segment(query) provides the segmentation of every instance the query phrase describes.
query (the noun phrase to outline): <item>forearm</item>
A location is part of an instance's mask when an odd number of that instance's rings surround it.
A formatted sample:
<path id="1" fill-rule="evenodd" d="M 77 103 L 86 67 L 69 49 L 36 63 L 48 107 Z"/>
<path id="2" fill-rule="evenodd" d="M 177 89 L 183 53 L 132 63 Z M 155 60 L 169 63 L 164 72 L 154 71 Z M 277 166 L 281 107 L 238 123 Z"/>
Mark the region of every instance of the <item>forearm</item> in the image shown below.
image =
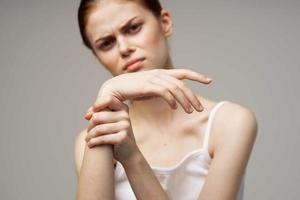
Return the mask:
<path id="1" fill-rule="evenodd" d="M 85 147 L 85 151 L 83 161 L 78 180 L 77 189 L 76 199 L 79 200 L 100 200 L 98 199 L 113 200 L 114 198 L 114 182 L 113 159 L 113 154 L 111 145 L 105 145 L 99 146 L 93 148 Z"/>
<path id="2" fill-rule="evenodd" d="M 150 200 L 154 199 L 159 200 L 167 200 L 169 199 L 166 192 L 163 189 L 152 170 L 140 151 L 132 158 L 132 159 L 127 161 L 126 163 L 122 163 L 123 166 L 126 172 L 128 179 L 137 199 Z"/>

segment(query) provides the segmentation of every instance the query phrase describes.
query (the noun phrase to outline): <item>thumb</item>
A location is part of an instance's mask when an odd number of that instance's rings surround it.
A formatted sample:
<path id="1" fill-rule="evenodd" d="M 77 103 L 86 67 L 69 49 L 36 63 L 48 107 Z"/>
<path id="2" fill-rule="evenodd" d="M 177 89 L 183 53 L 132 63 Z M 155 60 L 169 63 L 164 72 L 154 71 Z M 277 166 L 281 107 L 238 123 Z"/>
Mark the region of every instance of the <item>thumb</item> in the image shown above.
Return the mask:
<path id="1" fill-rule="evenodd" d="M 112 97 L 110 96 L 104 96 L 100 97 L 98 96 L 96 101 L 93 106 L 93 111 L 96 112 L 97 112 L 108 106 L 112 100 Z"/>
<path id="2" fill-rule="evenodd" d="M 109 109 L 113 111 L 120 110 L 124 109 L 123 102 L 118 99 L 119 98 L 113 97 L 112 98 L 112 99 L 109 104 L 108 107 Z"/>
<path id="3" fill-rule="evenodd" d="M 118 110 L 122 109 L 123 106 L 121 105 L 124 103 L 114 96 L 108 95 L 110 96 L 105 96 L 98 98 L 96 102 L 94 103 L 93 110 L 95 112 L 97 112 L 104 109 L 104 108 L 108 108 L 112 110 Z"/>

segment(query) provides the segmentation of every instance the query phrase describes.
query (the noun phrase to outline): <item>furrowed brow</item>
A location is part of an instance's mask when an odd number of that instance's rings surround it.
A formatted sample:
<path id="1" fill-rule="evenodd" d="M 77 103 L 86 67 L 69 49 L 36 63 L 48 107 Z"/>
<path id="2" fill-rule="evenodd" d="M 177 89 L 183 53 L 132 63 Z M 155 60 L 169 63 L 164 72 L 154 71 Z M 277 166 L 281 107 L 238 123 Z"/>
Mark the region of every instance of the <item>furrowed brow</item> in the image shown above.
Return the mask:
<path id="1" fill-rule="evenodd" d="M 135 18 L 137 18 L 137 16 L 136 16 L 132 18 L 126 22 L 124 22 L 126 23 L 122 25 L 120 29 L 122 31 L 124 31 Z M 104 40 L 110 39 L 112 36 L 110 35 L 106 35 L 108 36 L 104 36 L 97 39 L 94 43 L 96 44 L 101 41 Z"/>

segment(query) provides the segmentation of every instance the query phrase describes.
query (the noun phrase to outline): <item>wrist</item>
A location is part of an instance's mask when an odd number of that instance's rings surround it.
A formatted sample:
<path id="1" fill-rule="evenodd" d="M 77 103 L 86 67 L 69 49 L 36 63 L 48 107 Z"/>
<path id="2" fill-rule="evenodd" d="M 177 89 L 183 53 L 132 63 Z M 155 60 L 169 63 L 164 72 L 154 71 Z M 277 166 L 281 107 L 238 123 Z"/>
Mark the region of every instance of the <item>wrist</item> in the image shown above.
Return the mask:
<path id="1" fill-rule="evenodd" d="M 113 93 L 113 89 L 111 83 L 110 85 L 109 80 L 108 80 L 104 82 L 101 87 L 99 92 L 99 96 L 111 94 Z"/>
<path id="2" fill-rule="evenodd" d="M 123 161 L 121 161 L 121 163 L 125 169 L 128 168 L 132 168 L 130 167 L 135 166 L 139 164 L 143 161 L 144 158 L 142 154 L 138 148 L 132 155 L 125 160 Z"/>
<path id="3" fill-rule="evenodd" d="M 103 84 L 101 88 L 98 96 L 107 96 L 111 97 L 112 96 L 116 98 L 120 101 L 122 102 L 126 100 L 125 96 L 123 96 L 119 89 L 117 85 L 115 85 L 115 83 L 110 81 L 109 79 L 108 81 L 107 81 Z"/>

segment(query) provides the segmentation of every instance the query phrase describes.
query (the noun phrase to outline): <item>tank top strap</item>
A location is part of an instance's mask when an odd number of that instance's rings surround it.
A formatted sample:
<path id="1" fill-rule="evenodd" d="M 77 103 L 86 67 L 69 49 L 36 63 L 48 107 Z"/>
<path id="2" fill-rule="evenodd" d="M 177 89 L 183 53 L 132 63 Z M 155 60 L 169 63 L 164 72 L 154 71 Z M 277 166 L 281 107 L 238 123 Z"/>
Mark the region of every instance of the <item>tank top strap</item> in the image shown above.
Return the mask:
<path id="1" fill-rule="evenodd" d="M 213 120 L 215 116 L 216 113 L 222 105 L 226 102 L 228 101 L 221 101 L 219 102 L 214 106 L 209 114 L 207 125 L 204 135 L 203 148 L 207 149 L 208 151 L 208 146 L 209 138 L 212 126 Z"/>

